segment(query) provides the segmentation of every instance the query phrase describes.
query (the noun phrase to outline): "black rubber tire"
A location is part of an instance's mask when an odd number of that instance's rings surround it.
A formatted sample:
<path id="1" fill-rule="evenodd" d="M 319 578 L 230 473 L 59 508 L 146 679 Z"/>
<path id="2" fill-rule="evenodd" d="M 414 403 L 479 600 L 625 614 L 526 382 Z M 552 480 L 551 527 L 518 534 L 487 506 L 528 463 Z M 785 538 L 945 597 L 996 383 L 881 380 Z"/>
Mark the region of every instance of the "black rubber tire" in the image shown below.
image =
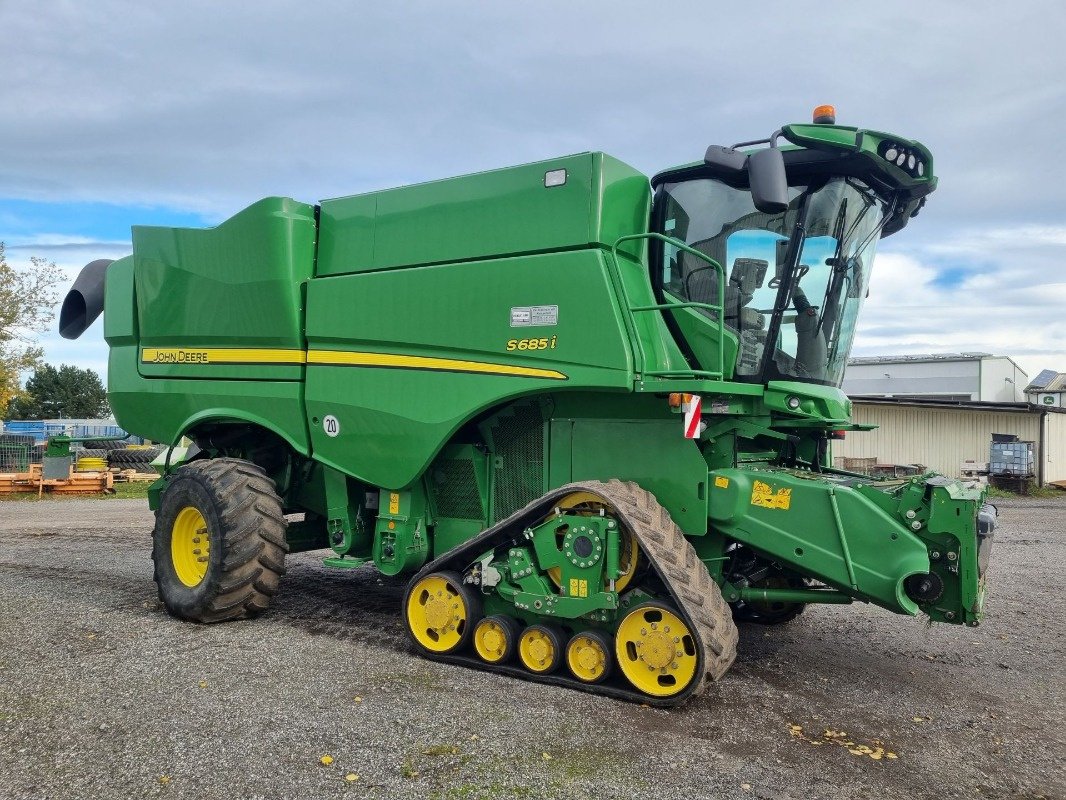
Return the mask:
<path id="1" fill-rule="evenodd" d="M 109 451 L 109 463 L 116 465 L 136 463 L 136 464 L 143 463 L 150 464 L 164 449 L 154 447 L 147 449 L 117 449 Z"/>
<path id="2" fill-rule="evenodd" d="M 83 448 L 77 457 L 88 458 L 102 458 L 107 459 L 109 451 L 101 449 L 89 448 Z"/>
<path id="3" fill-rule="evenodd" d="M 132 443 L 127 440 L 107 440 L 91 442 L 98 448 L 109 451 L 126 449 L 125 448 Z"/>
<path id="4" fill-rule="evenodd" d="M 267 609 L 285 571 L 284 561 L 288 548 L 285 537 L 286 521 L 273 482 L 258 465 L 240 459 L 219 458 L 197 461 L 180 467 L 164 490 L 153 533 L 154 579 L 166 610 L 175 617 L 205 623 L 211 623 L 253 617 Z M 206 574 L 197 586 L 188 587 L 177 577 L 171 553 L 172 530 L 178 513 L 188 505 L 197 508 L 205 519 L 211 540 Z"/>

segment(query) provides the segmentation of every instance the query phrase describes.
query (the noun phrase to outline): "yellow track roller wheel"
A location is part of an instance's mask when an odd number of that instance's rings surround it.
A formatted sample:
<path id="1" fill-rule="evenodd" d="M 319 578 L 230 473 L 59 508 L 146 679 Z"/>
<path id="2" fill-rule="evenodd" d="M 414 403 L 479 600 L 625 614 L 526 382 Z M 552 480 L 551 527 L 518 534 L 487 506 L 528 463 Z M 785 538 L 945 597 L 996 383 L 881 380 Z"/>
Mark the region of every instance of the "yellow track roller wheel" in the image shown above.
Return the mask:
<path id="1" fill-rule="evenodd" d="M 624 617 L 616 632 L 615 652 L 619 668 L 632 685 L 646 694 L 658 697 L 670 697 L 684 690 L 695 679 L 698 663 L 695 639 L 685 623 L 668 607 L 656 601 L 639 605 Z"/>
<path id="2" fill-rule="evenodd" d="M 630 534 L 622 538 L 619 557 L 620 575 L 615 583 L 615 591 L 622 592 L 630 582 L 637 571 L 639 564 L 639 547 L 635 536 Z M 564 497 L 555 505 L 559 508 L 565 509 L 572 513 L 594 515 L 598 516 L 601 510 L 611 514 L 611 508 L 598 496 L 589 492 L 575 492 Z M 557 588 L 561 585 L 561 571 L 559 567 L 552 567 L 546 572 Z M 565 530 L 556 533 L 561 548 Z M 606 580 L 604 589 L 608 588 Z"/>
<path id="3" fill-rule="evenodd" d="M 586 631 L 575 635 L 570 640 L 566 649 L 566 660 L 571 673 L 577 678 L 585 683 L 594 684 L 600 683 L 610 675 L 612 667 L 611 645 L 608 637 L 600 631 Z"/>
<path id="4" fill-rule="evenodd" d="M 428 574 L 410 588 L 405 604 L 406 622 L 410 633 L 420 647 L 431 653 L 442 654 L 453 652 L 463 646 L 469 639 L 480 616 L 480 601 L 470 588 L 463 583 L 458 573 L 448 571 Z"/>
<path id="5" fill-rule="evenodd" d="M 565 644 L 565 639 L 562 630 L 552 625 L 535 624 L 523 630 L 519 642 L 519 660 L 530 671 L 537 674 L 546 675 L 555 672 L 562 662 Z"/>
<path id="6" fill-rule="evenodd" d="M 516 652 L 521 631 L 521 626 L 517 621 L 507 615 L 494 615 L 483 619 L 475 626 L 473 637 L 473 645 L 478 656 L 487 663 L 497 664 L 509 661 Z"/>
<path id="7" fill-rule="evenodd" d="M 171 532 L 171 555 L 174 571 L 181 583 L 188 587 L 196 587 L 202 582 L 207 572 L 210 553 L 210 534 L 205 518 L 199 509 L 190 505 L 181 509 L 175 517 Z"/>

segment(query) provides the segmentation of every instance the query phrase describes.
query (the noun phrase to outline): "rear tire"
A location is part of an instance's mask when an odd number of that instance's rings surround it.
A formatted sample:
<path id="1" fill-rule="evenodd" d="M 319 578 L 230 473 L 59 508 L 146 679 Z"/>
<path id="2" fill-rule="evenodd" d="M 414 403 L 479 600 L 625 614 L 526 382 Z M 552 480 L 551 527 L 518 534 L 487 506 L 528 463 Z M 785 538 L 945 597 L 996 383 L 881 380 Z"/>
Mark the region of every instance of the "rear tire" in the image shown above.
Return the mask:
<path id="1" fill-rule="evenodd" d="M 179 468 L 164 491 L 153 534 L 154 579 L 166 610 L 174 617 L 208 623 L 253 617 L 267 609 L 285 571 L 284 559 L 288 549 L 285 538 L 286 523 L 273 482 L 258 465 L 240 459 L 222 458 L 192 462 Z"/>

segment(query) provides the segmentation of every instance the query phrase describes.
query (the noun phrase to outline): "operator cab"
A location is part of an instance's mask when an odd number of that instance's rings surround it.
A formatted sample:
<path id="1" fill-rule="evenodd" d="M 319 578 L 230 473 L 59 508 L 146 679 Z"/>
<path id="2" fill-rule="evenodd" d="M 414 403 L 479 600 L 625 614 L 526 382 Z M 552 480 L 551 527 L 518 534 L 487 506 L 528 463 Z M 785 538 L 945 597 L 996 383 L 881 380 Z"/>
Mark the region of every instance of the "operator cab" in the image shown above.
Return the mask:
<path id="1" fill-rule="evenodd" d="M 767 186 L 765 170 L 753 168 L 754 154 L 734 148 L 710 147 L 704 162 L 664 172 L 654 178 L 653 229 L 706 255 L 725 268 L 725 294 L 719 299 L 719 273 L 710 263 L 667 242 L 652 250 L 653 283 L 662 303 L 701 303 L 724 306 L 725 335 L 737 344 L 733 380 L 760 383 L 785 379 L 839 387 L 852 345 L 858 316 L 867 292 L 878 239 L 902 228 L 935 186 L 929 153 L 923 146 L 884 134 L 822 124 L 785 127 L 767 141 L 772 147 L 755 151 L 763 161 L 779 160 L 778 186 Z M 718 334 L 695 333 L 695 316 L 702 316 L 704 327 L 718 325 L 718 311 L 687 307 L 665 312 L 667 321 L 692 364 L 709 370 L 712 348 L 701 347 L 701 341 Z M 776 150 L 776 137 L 783 136 L 796 146 Z"/>

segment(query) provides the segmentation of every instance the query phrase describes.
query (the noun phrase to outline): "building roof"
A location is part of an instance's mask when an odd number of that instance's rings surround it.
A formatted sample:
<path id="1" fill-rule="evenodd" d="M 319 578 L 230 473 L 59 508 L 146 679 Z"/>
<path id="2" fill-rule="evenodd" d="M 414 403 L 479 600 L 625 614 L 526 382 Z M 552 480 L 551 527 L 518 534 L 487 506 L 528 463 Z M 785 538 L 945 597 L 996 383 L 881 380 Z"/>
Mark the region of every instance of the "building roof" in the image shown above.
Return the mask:
<path id="1" fill-rule="evenodd" d="M 958 353 L 923 354 L 910 355 L 851 357 L 848 361 L 848 365 L 908 363 L 919 362 L 952 361 L 964 361 L 981 360 L 987 358 L 996 358 L 991 353 L 981 352 L 964 352 Z"/>
<path id="2" fill-rule="evenodd" d="M 1066 391 L 1066 373 L 1059 373 L 1052 370 L 1042 370 L 1025 388 L 1025 392 L 1029 393 L 1036 392 L 1049 392 Z"/>
<path id="3" fill-rule="evenodd" d="M 849 398 L 853 404 L 897 406 L 914 406 L 931 408 L 962 409 L 981 411 L 1019 412 L 1038 413 L 1049 412 L 1060 414 L 1066 414 L 1066 408 L 1039 405 L 1033 403 L 1021 402 L 979 401 L 965 401 L 887 397 L 856 396 Z"/>

